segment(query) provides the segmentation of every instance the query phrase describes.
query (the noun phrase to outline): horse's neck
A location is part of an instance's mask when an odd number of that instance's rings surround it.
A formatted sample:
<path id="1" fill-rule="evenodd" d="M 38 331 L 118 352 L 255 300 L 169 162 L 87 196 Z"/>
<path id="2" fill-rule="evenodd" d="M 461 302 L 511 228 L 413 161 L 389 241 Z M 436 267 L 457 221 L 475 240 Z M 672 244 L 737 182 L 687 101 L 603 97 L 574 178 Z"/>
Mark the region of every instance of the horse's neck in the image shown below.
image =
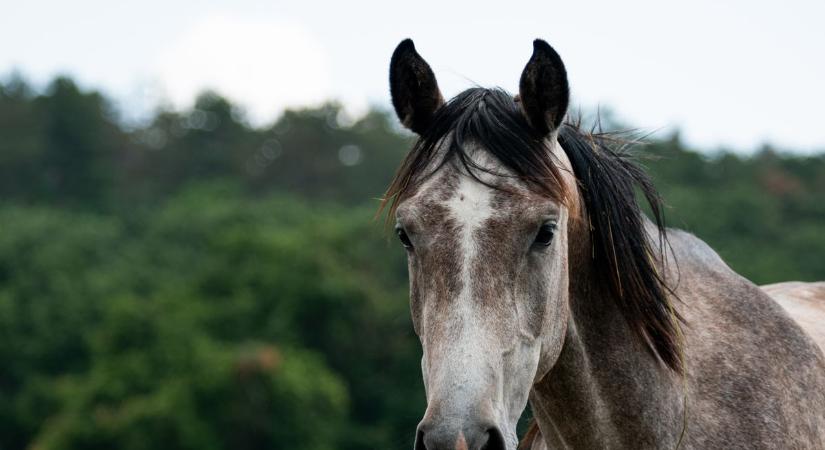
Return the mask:
<path id="1" fill-rule="evenodd" d="M 589 281 L 585 271 L 581 271 L 571 282 L 571 310 L 564 347 L 554 367 L 532 390 L 530 400 L 533 411 L 550 448 L 616 448 L 675 447 L 682 426 L 682 383 L 678 377 L 663 367 L 643 346 L 621 316 L 612 299 L 601 293 Z"/>

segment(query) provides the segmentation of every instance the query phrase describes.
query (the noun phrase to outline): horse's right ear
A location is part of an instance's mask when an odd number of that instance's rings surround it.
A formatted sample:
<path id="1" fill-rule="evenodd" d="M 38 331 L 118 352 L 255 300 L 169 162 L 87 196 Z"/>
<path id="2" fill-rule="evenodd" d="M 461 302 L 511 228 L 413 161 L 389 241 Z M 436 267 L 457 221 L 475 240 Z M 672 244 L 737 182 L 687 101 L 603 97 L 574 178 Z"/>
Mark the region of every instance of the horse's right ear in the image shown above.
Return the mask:
<path id="1" fill-rule="evenodd" d="M 544 40 L 536 39 L 534 43 L 534 51 L 521 76 L 519 86 L 519 96 L 522 109 L 530 125 L 541 135 L 546 135 L 555 130 L 561 125 L 569 103 L 569 87 L 565 67 L 558 53 L 548 44 Z"/>
<path id="2" fill-rule="evenodd" d="M 390 87 L 393 106 L 400 120 L 405 127 L 418 134 L 422 134 L 430 124 L 435 112 L 444 102 L 443 98 L 438 87 L 435 76 L 430 67 L 416 51 L 412 40 L 406 39 L 399 44 L 393 53 L 390 65 Z"/>

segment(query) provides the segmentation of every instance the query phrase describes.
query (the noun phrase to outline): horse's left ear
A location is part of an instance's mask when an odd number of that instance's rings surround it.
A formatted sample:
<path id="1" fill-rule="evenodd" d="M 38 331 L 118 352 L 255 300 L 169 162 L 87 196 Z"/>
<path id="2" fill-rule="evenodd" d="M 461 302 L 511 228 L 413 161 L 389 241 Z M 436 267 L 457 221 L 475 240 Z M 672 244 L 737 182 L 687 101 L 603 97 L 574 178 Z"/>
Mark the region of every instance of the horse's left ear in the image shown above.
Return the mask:
<path id="1" fill-rule="evenodd" d="M 566 113 L 569 101 L 569 88 L 566 71 L 560 56 L 549 44 L 542 40 L 536 38 L 532 55 L 524 69 L 520 79 L 519 88 L 520 104 L 529 123 L 539 134 L 546 135 L 558 128 L 561 124 Z"/>
<path id="2" fill-rule="evenodd" d="M 429 125 L 435 112 L 444 102 L 434 74 L 427 62 L 418 54 L 411 39 L 406 39 L 399 44 L 392 55 L 390 66 L 390 87 L 393 106 L 399 118 L 405 127 L 418 134 L 424 132 Z"/>

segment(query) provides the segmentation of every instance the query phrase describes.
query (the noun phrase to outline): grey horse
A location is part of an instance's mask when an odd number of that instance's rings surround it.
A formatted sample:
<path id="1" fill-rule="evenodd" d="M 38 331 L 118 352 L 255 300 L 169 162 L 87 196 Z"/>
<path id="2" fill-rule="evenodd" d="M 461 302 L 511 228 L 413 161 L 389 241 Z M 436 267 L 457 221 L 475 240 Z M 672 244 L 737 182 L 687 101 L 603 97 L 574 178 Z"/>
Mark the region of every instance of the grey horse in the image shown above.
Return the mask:
<path id="1" fill-rule="evenodd" d="M 397 46 L 389 66 L 392 102 L 401 122 L 419 136 L 387 191 L 383 204 L 408 255 L 411 315 L 423 348 L 422 369 L 428 407 L 416 431 L 415 450 L 514 450 L 518 444 L 515 425 L 529 400 L 536 422 L 526 445 L 534 449 L 754 449 L 825 449 L 825 358 L 813 335 L 821 340 L 825 313 L 820 287 L 801 285 L 760 288 L 731 270 L 707 244 L 685 232 L 664 227 L 659 199 L 649 178 L 628 156 L 622 140 L 613 135 L 587 132 L 565 120 L 569 99 L 568 79 L 561 58 L 545 41 L 535 40 L 533 53 L 521 75 L 517 97 L 498 89 L 472 88 L 445 102 L 432 71 L 408 39 Z M 641 212 L 638 194 L 650 205 L 650 218 Z"/>

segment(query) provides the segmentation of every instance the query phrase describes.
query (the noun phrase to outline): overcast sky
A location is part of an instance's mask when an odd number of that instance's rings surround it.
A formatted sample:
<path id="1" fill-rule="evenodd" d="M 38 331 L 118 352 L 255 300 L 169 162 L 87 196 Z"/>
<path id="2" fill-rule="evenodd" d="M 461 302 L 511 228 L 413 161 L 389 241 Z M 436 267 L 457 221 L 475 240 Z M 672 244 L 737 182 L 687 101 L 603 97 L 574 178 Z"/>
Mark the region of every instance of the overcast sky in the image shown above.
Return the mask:
<path id="1" fill-rule="evenodd" d="M 128 115 L 149 111 L 162 101 L 186 108 L 200 89 L 211 87 L 243 105 L 256 124 L 269 123 L 284 107 L 315 104 L 329 98 L 339 99 L 355 114 L 373 104 L 388 107 L 387 66 L 392 51 L 401 38 L 410 37 L 434 69 L 446 98 L 474 84 L 516 90 L 519 74 L 531 54 L 533 38 L 542 37 L 558 50 L 567 65 L 575 105 L 586 108 L 609 107 L 628 123 L 663 134 L 678 126 L 690 144 L 711 150 L 722 146 L 748 152 L 765 142 L 802 152 L 825 151 L 825 1 L 746 1 L 546 1 L 531 3 L 510 0 L 493 2 L 407 1 L 300 1 L 292 2 L 181 0 L 0 1 L 0 77 L 17 70 L 40 85 L 59 73 L 73 75 L 83 86 L 104 89 Z"/>

